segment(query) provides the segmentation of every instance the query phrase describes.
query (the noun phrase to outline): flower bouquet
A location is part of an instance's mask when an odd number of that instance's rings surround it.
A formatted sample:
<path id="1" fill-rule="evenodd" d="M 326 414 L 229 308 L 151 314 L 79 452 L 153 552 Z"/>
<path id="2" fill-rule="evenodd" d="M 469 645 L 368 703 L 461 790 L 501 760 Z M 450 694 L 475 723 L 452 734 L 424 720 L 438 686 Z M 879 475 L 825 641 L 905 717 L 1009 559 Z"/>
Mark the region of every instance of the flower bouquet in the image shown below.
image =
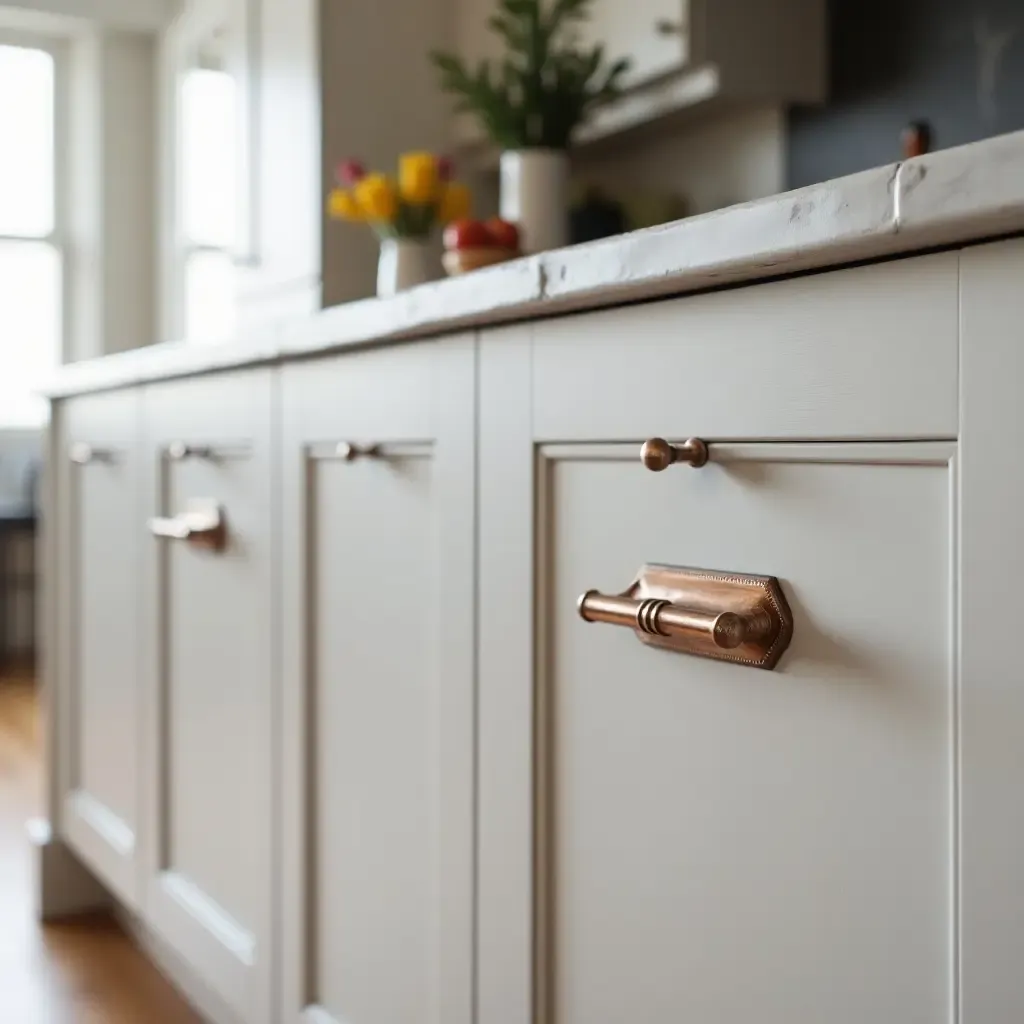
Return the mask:
<path id="1" fill-rule="evenodd" d="M 378 295 L 384 295 L 432 279 L 434 275 L 427 243 L 434 227 L 467 217 L 471 207 L 471 195 L 468 186 L 453 180 L 452 164 L 448 159 L 423 152 L 412 152 L 400 157 L 397 181 L 382 173 L 368 172 L 359 161 L 349 160 L 340 165 L 337 172 L 337 184 L 328 197 L 328 214 L 332 219 L 368 224 L 382 241 L 378 274 Z"/>

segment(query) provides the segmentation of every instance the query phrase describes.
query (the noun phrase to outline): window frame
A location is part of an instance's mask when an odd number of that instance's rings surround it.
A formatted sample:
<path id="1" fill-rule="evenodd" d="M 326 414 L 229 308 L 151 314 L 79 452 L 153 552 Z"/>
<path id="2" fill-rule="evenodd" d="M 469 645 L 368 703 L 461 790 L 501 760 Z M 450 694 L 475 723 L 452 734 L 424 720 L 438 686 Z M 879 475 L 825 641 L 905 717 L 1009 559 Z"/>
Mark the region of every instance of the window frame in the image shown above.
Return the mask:
<path id="1" fill-rule="evenodd" d="M 161 294 L 161 321 L 165 335 L 174 340 L 196 341 L 186 337 L 186 266 L 192 254 L 207 252 L 226 254 L 238 270 L 259 266 L 257 211 L 256 207 L 257 85 L 255 45 L 259 27 L 253 0 L 186 0 L 182 11 L 165 33 L 161 69 L 162 105 L 164 125 L 161 152 L 163 211 Z M 192 66 L 195 52 L 218 30 L 225 31 L 223 69 L 236 79 L 237 146 L 236 150 L 236 239 L 229 248 L 190 241 L 186 234 L 183 213 L 183 166 L 181 80 Z"/>
<path id="2" fill-rule="evenodd" d="M 47 235 L 12 235 L 0 232 L 0 241 L 6 244 L 49 245 L 56 254 L 60 277 L 60 311 L 57 362 L 58 366 L 68 361 L 71 348 L 71 325 L 73 321 L 74 269 L 69 243 L 69 221 L 71 176 L 69 164 L 70 150 L 70 42 L 65 36 L 0 25 L 0 45 L 40 50 L 49 54 L 53 61 L 53 154 L 54 158 L 53 195 L 53 225 Z M 25 424 L 5 421 L 0 416 L 0 431 L 45 428 L 47 419 L 30 427 Z"/>

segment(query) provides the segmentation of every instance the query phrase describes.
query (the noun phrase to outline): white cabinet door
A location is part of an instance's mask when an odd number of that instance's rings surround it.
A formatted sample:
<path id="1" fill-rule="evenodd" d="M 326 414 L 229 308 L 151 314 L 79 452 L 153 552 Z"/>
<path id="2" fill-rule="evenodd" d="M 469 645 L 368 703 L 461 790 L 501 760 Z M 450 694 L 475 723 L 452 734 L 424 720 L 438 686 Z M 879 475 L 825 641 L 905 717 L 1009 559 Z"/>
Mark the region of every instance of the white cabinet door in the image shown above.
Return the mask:
<path id="1" fill-rule="evenodd" d="M 293 1024 L 470 1024 L 472 1017 L 474 510 L 474 342 L 467 336 L 285 367 L 283 371 L 283 562 L 282 593 L 284 690 L 283 859 L 283 1003 L 279 1020 Z"/>
<path id="2" fill-rule="evenodd" d="M 274 646 L 272 434 L 274 377 L 267 370 L 155 385 L 145 392 L 146 451 L 151 467 L 146 505 L 153 529 L 185 535 L 189 522 L 179 518 L 197 500 L 213 502 L 223 510 L 227 541 L 222 551 L 205 548 L 184 537 L 148 537 L 146 566 L 146 662 L 153 699 L 147 723 L 147 821 L 150 853 L 144 911 L 151 926 L 169 943 L 235 1018 L 253 1024 L 268 1024 L 272 1019 L 272 838 L 275 833 L 274 770 Z"/>
<path id="3" fill-rule="evenodd" d="M 956 1013 L 956 604 L 957 256 L 941 256 L 506 330 L 481 341 L 479 757 L 479 1024 L 611 1024 L 625 1020 L 856 1024 L 865 1020 L 952 1021 Z M 773 672 L 641 644 L 632 627 L 582 622 L 575 601 L 588 589 L 616 595 L 648 563 L 778 577 L 795 619 L 791 644 Z M 652 473 L 639 462 L 640 443 L 653 434 L 710 441 L 710 463 Z M 930 373 L 916 372 L 926 348 Z"/>
<path id="4" fill-rule="evenodd" d="M 59 415 L 61 446 L 58 465 L 52 467 L 60 495 L 58 531 L 60 640 L 57 656 L 60 685 L 59 749 L 64 798 L 62 828 L 66 840 L 103 882 L 130 906 L 136 906 L 139 885 L 140 735 L 142 696 L 140 680 L 138 564 L 144 527 L 142 523 L 139 394 L 135 390 L 72 399 L 62 405 Z"/>

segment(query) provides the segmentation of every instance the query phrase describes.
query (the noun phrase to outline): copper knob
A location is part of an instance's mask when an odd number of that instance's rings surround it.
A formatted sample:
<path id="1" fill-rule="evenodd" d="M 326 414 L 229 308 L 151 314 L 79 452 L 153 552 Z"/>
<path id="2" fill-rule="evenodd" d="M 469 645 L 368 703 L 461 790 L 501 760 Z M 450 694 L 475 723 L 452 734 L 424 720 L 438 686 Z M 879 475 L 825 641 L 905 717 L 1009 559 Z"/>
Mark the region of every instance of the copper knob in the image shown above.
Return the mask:
<path id="1" fill-rule="evenodd" d="M 685 463 L 696 469 L 705 465 L 709 457 L 707 443 L 697 438 L 691 438 L 679 445 L 673 445 L 661 438 L 651 438 L 644 443 L 641 450 L 641 461 L 648 470 L 659 473 L 675 463 Z"/>

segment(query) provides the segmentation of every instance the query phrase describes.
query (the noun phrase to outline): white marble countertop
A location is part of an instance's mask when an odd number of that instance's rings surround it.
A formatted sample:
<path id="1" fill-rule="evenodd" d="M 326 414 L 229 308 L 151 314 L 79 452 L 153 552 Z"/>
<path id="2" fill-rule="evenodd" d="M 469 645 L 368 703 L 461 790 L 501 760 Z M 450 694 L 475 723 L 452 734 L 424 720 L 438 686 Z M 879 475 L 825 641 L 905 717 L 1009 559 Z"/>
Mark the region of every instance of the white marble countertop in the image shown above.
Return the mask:
<path id="1" fill-rule="evenodd" d="M 706 289 L 1024 231 L 1024 132 L 1018 132 L 650 229 L 506 263 L 461 277 L 420 286 L 389 299 L 369 299 L 342 305 L 260 332 L 260 336 L 215 346 L 166 343 L 61 367 L 44 390 L 55 397 L 365 346 L 389 343 L 459 330 Z"/>

